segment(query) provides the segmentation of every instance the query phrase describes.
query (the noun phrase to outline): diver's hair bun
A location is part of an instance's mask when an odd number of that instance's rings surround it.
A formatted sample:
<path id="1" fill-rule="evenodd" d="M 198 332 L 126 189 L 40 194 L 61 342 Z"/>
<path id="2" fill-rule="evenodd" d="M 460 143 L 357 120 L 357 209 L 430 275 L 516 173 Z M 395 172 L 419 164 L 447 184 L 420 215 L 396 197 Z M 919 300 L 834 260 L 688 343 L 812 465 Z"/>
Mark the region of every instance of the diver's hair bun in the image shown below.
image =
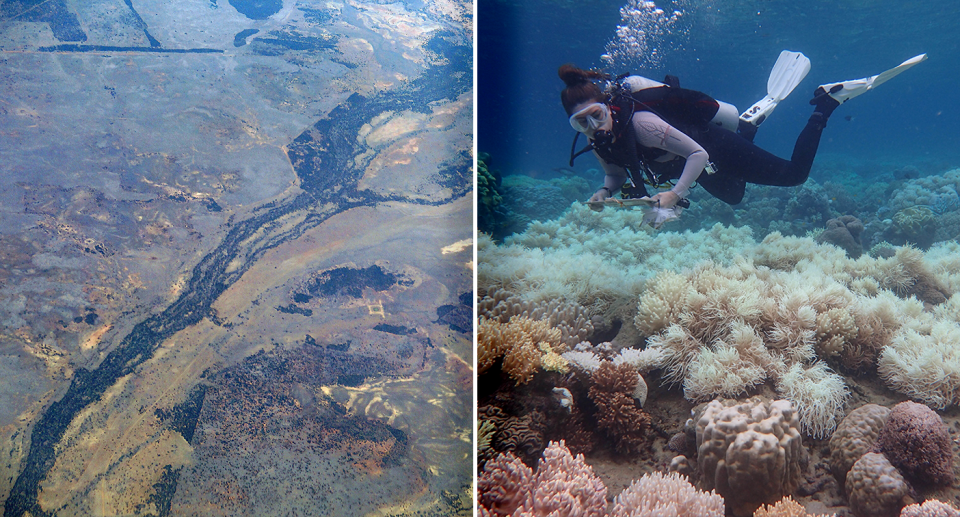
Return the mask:
<path id="1" fill-rule="evenodd" d="M 607 75 L 595 70 L 583 70 L 569 63 L 560 66 L 558 72 L 559 77 L 568 86 L 573 86 L 585 82 L 589 82 L 596 79 L 605 79 Z"/>

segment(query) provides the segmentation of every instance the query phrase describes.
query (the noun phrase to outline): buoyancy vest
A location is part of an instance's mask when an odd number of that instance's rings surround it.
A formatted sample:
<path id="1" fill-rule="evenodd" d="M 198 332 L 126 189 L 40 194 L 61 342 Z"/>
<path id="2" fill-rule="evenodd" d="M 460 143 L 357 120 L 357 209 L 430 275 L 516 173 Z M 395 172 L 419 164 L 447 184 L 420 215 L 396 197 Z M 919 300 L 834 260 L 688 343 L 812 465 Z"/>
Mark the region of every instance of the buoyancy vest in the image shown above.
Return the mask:
<path id="1" fill-rule="evenodd" d="M 636 76 L 630 76 L 620 83 L 616 84 L 608 102 L 613 120 L 614 142 L 605 146 L 591 140 L 592 147 L 604 161 L 625 168 L 633 175 L 641 171 L 649 183 L 659 186 L 665 178 L 660 178 L 649 166 L 667 151 L 639 145 L 632 122 L 633 115 L 639 111 L 650 111 L 697 142 L 701 133 L 714 125 L 735 131 L 738 118 L 736 107 L 713 98 L 702 92 L 679 87 L 677 82 L 672 86 Z M 635 78 L 640 81 L 630 81 Z"/>

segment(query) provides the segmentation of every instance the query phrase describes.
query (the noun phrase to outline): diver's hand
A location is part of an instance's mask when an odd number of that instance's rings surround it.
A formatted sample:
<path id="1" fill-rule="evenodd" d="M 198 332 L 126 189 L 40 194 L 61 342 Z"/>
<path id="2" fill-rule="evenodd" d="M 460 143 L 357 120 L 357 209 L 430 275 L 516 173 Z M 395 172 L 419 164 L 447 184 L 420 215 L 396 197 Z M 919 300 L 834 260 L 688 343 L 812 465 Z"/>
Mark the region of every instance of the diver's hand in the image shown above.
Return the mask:
<path id="1" fill-rule="evenodd" d="M 602 203 L 606 200 L 612 197 L 611 193 L 609 189 L 604 187 L 595 192 L 588 201 L 588 204 L 592 210 L 597 211 L 602 211 L 603 207 Z"/>
<path id="2" fill-rule="evenodd" d="M 676 205 L 680 198 L 676 193 L 668 190 L 668 191 L 661 192 L 649 198 L 653 201 L 653 206 L 667 209 L 672 208 Z"/>
<path id="3" fill-rule="evenodd" d="M 602 187 L 594 193 L 589 200 L 589 202 L 601 202 L 611 197 L 611 193 L 609 189 L 605 187 Z"/>

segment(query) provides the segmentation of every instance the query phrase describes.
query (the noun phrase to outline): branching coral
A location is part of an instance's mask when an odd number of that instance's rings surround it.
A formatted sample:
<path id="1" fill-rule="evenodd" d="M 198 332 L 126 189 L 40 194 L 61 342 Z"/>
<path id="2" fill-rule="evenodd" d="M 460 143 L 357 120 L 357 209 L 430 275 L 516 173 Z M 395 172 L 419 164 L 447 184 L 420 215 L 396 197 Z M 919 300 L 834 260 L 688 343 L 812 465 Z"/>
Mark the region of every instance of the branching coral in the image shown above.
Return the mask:
<path id="1" fill-rule="evenodd" d="M 640 480 L 635 481 L 615 497 L 609 517 L 724 517 L 724 499 L 713 491 L 707 492 L 697 490 L 685 477 L 675 473 L 664 474 L 657 472 L 643 476 Z"/>
<path id="2" fill-rule="evenodd" d="M 525 504 L 529 505 L 529 500 L 531 496 L 530 489 L 534 476 L 532 469 L 512 453 L 502 453 L 487 462 L 477 480 L 478 498 L 480 506 L 497 515 L 511 515 L 519 507 Z"/>
<path id="3" fill-rule="evenodd" d="M 934 499 L 925 501 L 921 504 L 912 504 L 904 507 L 900 514 L 900 517 L 960 517 L 960 510 L 946 503 Z"/>
<path id="4" fill-rule="evenodd" d="M 611 361 L 604 361 L 592 375 L 589 396 L 596 406 L 598 427 L 616 441 L 617 451 L 628 454 L 636 453 L 647 440 L 647 432 L 650 424 L 649 417 L 636 405 L 633 395 L 638 383 L 638 375 L 635 369 L 627 365 L 614 366 Z"/>
<path id="5" fill-rule="evenodd" d="M 503 370 L 519 384 L 527 384 L 541 366 L 543 354 L 558 353 L 565 351 L 561 341 L 561 332 L 557 329 L 551 328 L 547 321 L 536 321 L 522 317 L 515 317 L 503 325 L 497 320 L 481 318 L 477 336 L 478 373 L 485 373 L 502 355 L 503 359 Z"/>
<path id="6" fill-rule="evenodd" d="M 535 474 L 512 454 L 503 454 L 488 462 L 478 480 L 478 498 L 481 506 L 500 515 L 512 515 L 519 517 L 553 516 L 558 517 L 604 517 L 606 513 L 606 487 L 590 466 L 585 463 L 582 455 L 573 456 L 562 442 L 551 442 L 544 452 Z"/>
<path id="7" fill-rule="evenodd" d="M 494 286 L 487 290 L 486 294 L 478 303 L 477 309 L 478 315 L 490 319 L 496 319 L 503 323 L 507 323 L 513 316 L 520 316 L 539 321 L 546 321 L 548 325 L 561 331 L 561 342 L 571 348 L 590 337 L 594 331 L 594 327 L 586 309 L 574 302 L 567 302 L 559 300 L 536 302 L 525 301 L 522 297 L 505 289 Z"/>
<path id="8" fill-rule="evenodd" d="M 775 504 L 769 506 L 765 505 L 754 512 L 753 517 L 835 517 L 835 513 L 830 516 L 811 516 L 805 511 L 804 507 L 797 502 L 793 500 L 790 496 L 786 496 Z"/>

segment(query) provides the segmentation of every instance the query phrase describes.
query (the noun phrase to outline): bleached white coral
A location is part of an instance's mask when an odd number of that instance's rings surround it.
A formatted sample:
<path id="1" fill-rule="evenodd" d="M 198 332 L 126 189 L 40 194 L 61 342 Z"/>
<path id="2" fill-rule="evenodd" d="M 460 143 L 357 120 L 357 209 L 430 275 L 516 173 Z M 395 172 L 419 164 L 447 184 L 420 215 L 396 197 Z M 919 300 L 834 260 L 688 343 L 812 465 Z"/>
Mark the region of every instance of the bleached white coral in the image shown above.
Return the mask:
<path id="1" fill-rule="evenodd" d="M 621 349 L 619 354 L 613 358 L 614 365 L 628 364 L 641 373 L 646 373 L 660 367 L 663 362 L 663 357 L 664 351 L 659 348 L 648 347 L 644 349 L 627 348 Z"/>
<path id="2" fill-rule="evenodd" d="M 943 409 L 948 406 L 960 403 L 960 324 L 952 321 L 939 321 L 930 328 L 928 333 L 923 333 L 913 328 L 903 328 L 895 334 L 890 344 L 883 349 L 878 364 L 878 373 L 890 388 L 905 394 L 936 409 Z"/>
<path id="3" fill-rule="evenodd" d="M 741 395 L 749 388 L 763 382 L 766 376 L 763 368 L 742 359 L 738 350 L 729 346 L 720 346 L 713 349 L 705 349 L 693 360 L 683 381 L 684 396 L 689 400 L 700 401 L 712 398 L 716 395 L 728 397 L 735 397 Z"/>
<path id="4" fill-rule="evenodd" d="M 595 353 L 588 351 L 573 350 L 573 351 L 564 352 L 561 356 L 572 366 L 586 373 L 592 373 L 598 369 L 601 364 L 601 360 Z"/>
<path id="5" fill-rule="evenodd" d="M 816 438 L 823 438 L 830 435 L 844 415 L 844 409 L 850 394 L 841 376 L 835 373 L 824 362 L 818 362 L 807 368 L 798 362 L 790 366 L 779 379 L 776 387 L 778 392 L 793 403 L 797 410 L 802 431 Z"/>

